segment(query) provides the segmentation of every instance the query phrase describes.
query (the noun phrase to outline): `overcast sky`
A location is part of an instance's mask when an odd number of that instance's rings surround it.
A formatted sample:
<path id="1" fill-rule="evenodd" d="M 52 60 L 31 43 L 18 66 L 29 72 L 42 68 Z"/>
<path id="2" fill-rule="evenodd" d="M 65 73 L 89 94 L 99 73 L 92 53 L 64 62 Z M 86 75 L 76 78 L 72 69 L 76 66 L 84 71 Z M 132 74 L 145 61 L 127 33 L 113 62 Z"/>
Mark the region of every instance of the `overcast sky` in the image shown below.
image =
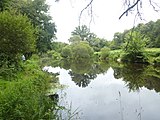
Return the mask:
<path id="1" fill-rule="evenodd" d="M 126 29 L 131 29 L 129 28 L 133 27 L 135 15 L 130 13 L 128 16 L 123 16 L 120 21 L 118 18 L 124 12 L 124 8 L 122 4 L 123 3 L 122 1 L 124 0 L 94 0 L 93 5 L 93 11 L 94 21 L 90 24 L 91 32 L 94 32 L 98 37 L 107 39 L 108 40 L 112 40 L 113 36 L 115 32 L 122 32 Z M 69 36 L 70 38 L 71 33 L 79 24 L 79 18 L 80 12 L 86 5 L 90 0 L 60 0 L 60 2 L 53 2 L 56 0 L 46 0 L 48 1 L 46 2 L 50 4 L 50 14 L 53 18 L 53 20 L 55 23 L 57 27 L 58 32 L 57 33 L 57 41 L 66 42 L 68 42 Z M 140 23 L 144 23 L 148 22 L 152 20 L 155 21 L 160 18 L 160 13 L 155 12 L 149 4 L 147 4 L 148 0 L 145 1 L 147 2 L 143 3 L 143 8 L 142 10 L 143 14 L 143 18 L 146 20 L 136 20 L 136 24 Z M 86 24 L 88 27 L 90 19 L 88 15 L 88 11 L 85 11 L 82 15 L 81 21 L 81 25 Z M 153 1 L 157 1 L 159 0 L 155 0 Z"/>

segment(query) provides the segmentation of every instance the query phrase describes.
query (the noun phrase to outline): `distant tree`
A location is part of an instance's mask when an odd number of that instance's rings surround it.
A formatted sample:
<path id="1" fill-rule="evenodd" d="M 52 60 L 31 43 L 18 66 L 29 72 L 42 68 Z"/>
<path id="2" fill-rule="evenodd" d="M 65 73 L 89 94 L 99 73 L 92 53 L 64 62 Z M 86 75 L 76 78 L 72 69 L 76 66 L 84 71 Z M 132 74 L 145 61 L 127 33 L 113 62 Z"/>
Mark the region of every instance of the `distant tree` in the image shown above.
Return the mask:
<path id="1" fill-rule="evenodd" d="M 93 38 L 90 42 L 90 46 L 94 49 L 94 51 L 98 52 L 104 47 L 109 47 L 109 44 L 107 40 L 106 39 L 95 37 L 97 38 Z"/>
<path id="2" fill-rule="evenodd" d="M 97 35 L 89 31 L 91 30 L 85 25 L 80 26 L 76 27 L 74 31 L 72 32 L 72 36 L 70 37 L 69 42 L 74 43 L 78 43 L 82 41 L 84 41 L 88 42 L 88 44 L 95 50 L 93 51 L 98 51 L 96 52 L 100 51 L 100 49 L 107 45 L 108 45 L 108 41 L 106 39 L 102 38 L 98 38 Z"/>
<path id="3" fill-rule="evenodd" d="M 117 49 L 121 49 L 123 44 L 124 44 L 126 35 L 128 34 L 130 30 L 124 30 L 124 32 L 123 33 L 117 32 L 115 33 L 112 41 L 111 42 L 110 47 L 112 50 Z"/>
<path id="4" fill-rule="evenodd" d="M 100 52 L 101 52 L 100 57 L 101 60 L 107 60 L 109 56 L 110 49 L 106 47 L 102 48 Z"/>
<path id="5" fill-rule="evenodd" d="M 76 27 L 74 31 L 72 33 L 73 38 L 75 35 L 78 39 L 78 35 L 80 39 L 82 41 L 87 41 L 89 44 L 95 37 L 96 39 L 96 35 L 95 34 L 90 32 L 90 29 L 85 25 L 80 26 Z M 73 39 L 72 36 L 71 38 Z"/>
<path id="6" fill-rule="evenodd" d="M 83 41 L 87 40 L 90 34 L 90 32 L 89 27 L 88 29 L 86 25 L 83 25 L 81 26 L 76 27 L 74 31 L 73 30 L 72 35 L 76 35 L 80 37 L 82 41 Z"/>
<path id="7" fill-rule="evenodd" d="M 61 53 L 62 49 L 69 44 L 61 42 L 59 42 L 55 41 L 51 43 L 51 49 L 59 53 Z"/>
<path id="8" fill-rule="evenodd" d="M 82 41 L 80 36 L 78 35 L 71 35 L 73 36 L 69 38 L 69 42 L 72 43 L 80 43 L 78 42 Z"/>
<path id="9" fill-rule="evenodd" d="M 74 59 L 87 58 L 91 58 L 92 57 L 94 52 L 92 48 L 91 48 L 87 42 L 81 42 L 77 44 L 73 44 L 71 45 L 72 49 L 72 56 Z"/>
<path id="10" fill-rule="evenodd" d="M 61 55 L 62 57 L 67 58 L 72 58 L 72 50 L 70 45 L 65 46 L 63 49 L 62 47 Z"/>

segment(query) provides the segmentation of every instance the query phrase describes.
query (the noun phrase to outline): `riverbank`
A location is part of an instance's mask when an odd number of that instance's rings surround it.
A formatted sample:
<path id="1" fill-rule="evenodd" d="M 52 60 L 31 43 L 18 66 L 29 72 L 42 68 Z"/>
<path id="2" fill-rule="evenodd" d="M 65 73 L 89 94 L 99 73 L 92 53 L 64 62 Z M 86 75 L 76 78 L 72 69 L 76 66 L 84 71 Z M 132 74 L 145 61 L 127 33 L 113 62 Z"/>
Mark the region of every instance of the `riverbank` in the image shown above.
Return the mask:
<path id="1" fill-rule="evenodd" d="M 145 48 L 143 52 L 144 56 L 145 54 L 146 60 L 144 63 L 155 64 L 159 64 L 160 62 L 160 48 Z M 120 61 L 122 60 L 125 53 L 123 50 L 119 49 L 120 50 L 111 50 L 109 53 L 109 60 L 113 60 L 118 62 L 122 62 Z M 123 60 L 126 61 L 128 60 Z"/>
<path id="2" fill-rule="evenodd" d="M 10 120 L 35 119 L 48 119 L 46 120 L 52 119 L 56 119 L 56 114 L 55 114 L 57 103 L 46 96 L 48 90 L 52 88 L 53 90 L 53 88 L 50 83 L 55 83 L 53 82 L 54 80 L 56 84 L 56 76 L 54 76 L 42 70 L 41 66 L 40 59 L 37 55 L 33 55 L 31 59 L 30 60 L 22 61 L 21 66 L 18 71 L 11 73 L 12 71 L 11 69 L 9 73 L 7 70 L 1 69 L 0 70 L 1 73 L 7 72 L 4 74 L 0 74 L 6 76 L 0 76 L 0 119 L 6 120 Z"/>

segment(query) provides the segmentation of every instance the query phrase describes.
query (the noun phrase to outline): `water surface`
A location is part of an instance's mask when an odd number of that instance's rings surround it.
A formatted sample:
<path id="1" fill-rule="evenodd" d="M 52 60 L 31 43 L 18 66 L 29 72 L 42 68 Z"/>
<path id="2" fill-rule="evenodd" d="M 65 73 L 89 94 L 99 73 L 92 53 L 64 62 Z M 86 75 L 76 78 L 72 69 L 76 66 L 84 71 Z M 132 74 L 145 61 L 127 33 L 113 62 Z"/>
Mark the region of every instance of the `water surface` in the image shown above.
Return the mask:
<path id="1" fill-rule="evenodd" d="M 160 116 L 159 112 L 160 106 L 160 90 L 159 67 L 148 66 L 130 65 L 119 65 L 115 66 L 109 65 L 98 65 L 92 64 L 85 70 L 80 70 L 79 66 L 77 71 L 75 68 L 77 67 L 71 67 L 67 70 L 61 67 L 50 68 L 49 71 L 53 71 L 53 72 L 57 71 L 60 75 L 59 74 L 60 83 L 68 86 L 63 90 L 59 92 L 59 95 L 66 93 L 64 98 L 67 102 L 72 104 L 72 111 L 76 110 L 76 109 L 80 110 L 80 118 L 83 120 L 160 120 Z M 84 66 L 82 68 L 86 69 Z"/>

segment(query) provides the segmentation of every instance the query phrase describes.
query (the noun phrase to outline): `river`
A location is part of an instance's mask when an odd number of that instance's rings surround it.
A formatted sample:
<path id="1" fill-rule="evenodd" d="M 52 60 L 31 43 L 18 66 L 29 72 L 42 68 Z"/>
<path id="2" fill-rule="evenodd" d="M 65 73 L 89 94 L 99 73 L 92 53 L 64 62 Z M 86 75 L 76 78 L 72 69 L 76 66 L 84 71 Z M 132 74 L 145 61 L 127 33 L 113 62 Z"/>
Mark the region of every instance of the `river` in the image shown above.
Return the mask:
<path id="1" fill-rule="evenodd" d="M 64 89 L 58 92 L 59 96 L 63 99 L 63 105 L 70 105 L 71 112 L 74 113 L 74 111 L 78 112 L 78 118 L 74 118 L 72 119 L 91 120 L 160 120 L 160 81 L 159 77 L 160 69 L 159 67 L 140 65 L 123 65 L 117 64 L 119 65 L 103 64 L 92 64 L 88 67 L 82 63 L 75 66 L 71 66 L 66 69 L 59 67 L 49 67 L 50 72 L 59 72 L 59 79 L 60 83 L 66 86 Z M 64 119 L 65 119 L 64 113 L 63 115 Z"/>

